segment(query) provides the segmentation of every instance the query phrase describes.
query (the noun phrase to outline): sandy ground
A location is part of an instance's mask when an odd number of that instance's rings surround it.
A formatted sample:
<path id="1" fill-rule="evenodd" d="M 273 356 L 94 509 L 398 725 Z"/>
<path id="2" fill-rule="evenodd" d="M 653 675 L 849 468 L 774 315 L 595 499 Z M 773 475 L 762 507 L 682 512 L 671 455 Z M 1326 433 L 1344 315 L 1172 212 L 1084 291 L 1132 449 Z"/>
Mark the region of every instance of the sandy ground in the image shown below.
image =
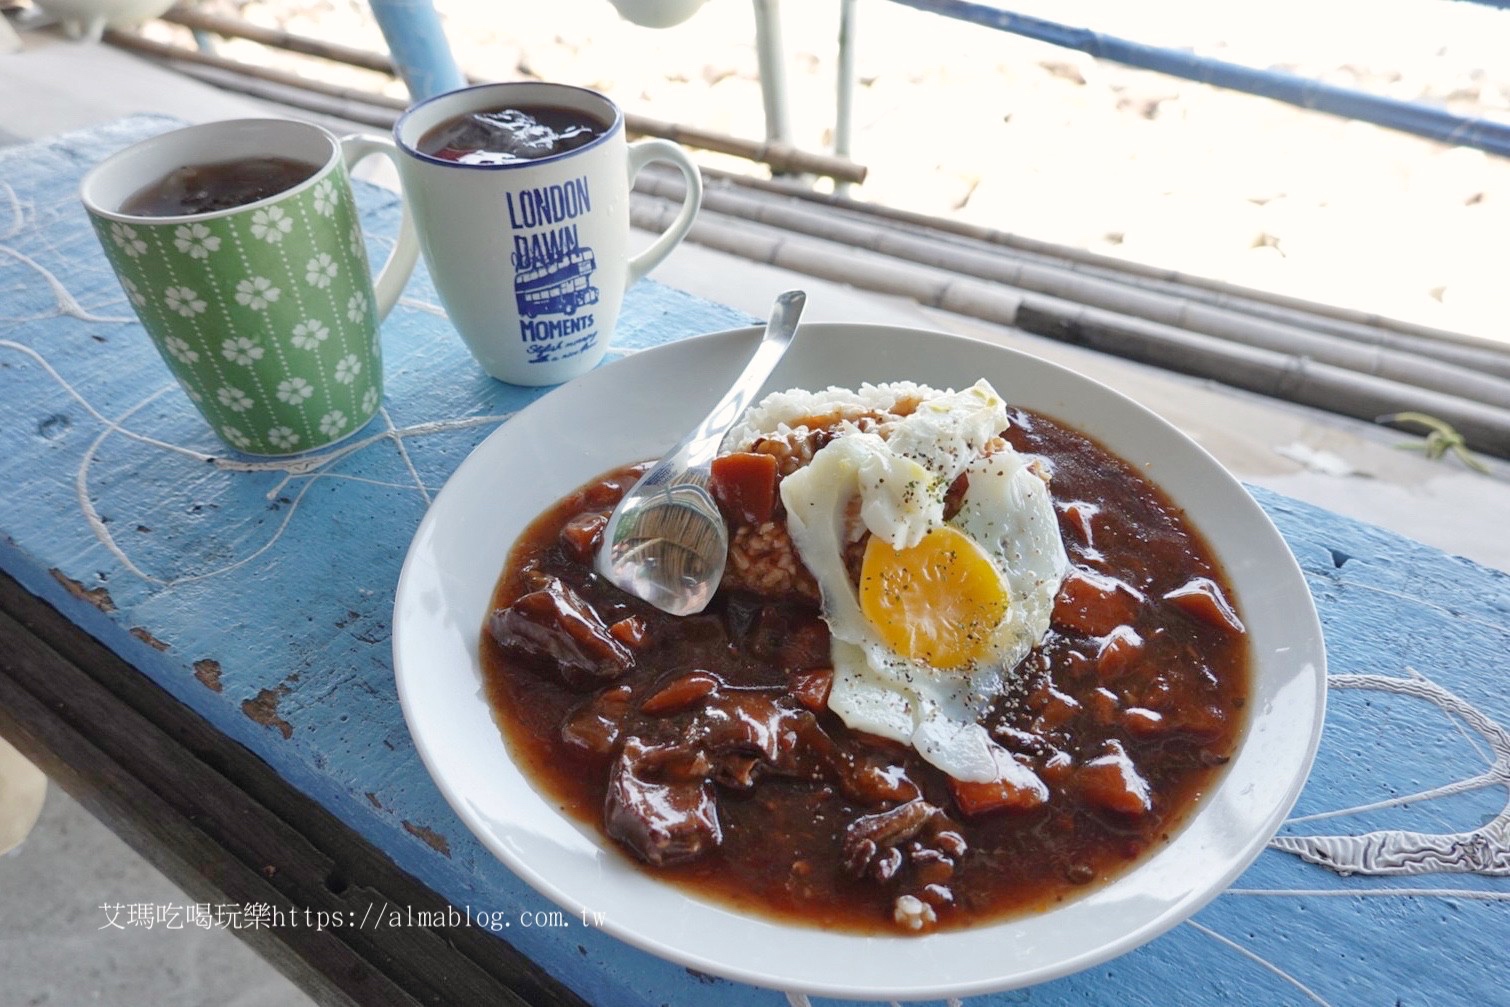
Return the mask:
<path id="1" fill-rule="evenodd" d="M 1075 53 L 876 0 L 859 4 L 854 156 L 872 172 L 856 197 L 973 222 L 1148 263 L 1510 342 L 1504 239 L 1510 232 L 1510 160 L 1096 60 Z M 1336 83 L 1502 121 L 1510 119 L 1510 11 L 1443 0 L 1276 0 L 1244 10 L 1188 0 L 1134 6 L 1112 0 L 1019 0 L 1012 9 L 1260 67 L 1283 68 Z M 497 79 L 531 76 L 595 86 L 633 111 L 758 139 L 765 132 L 751 6 L 743 0 L 711 0 L 685 24 L 661 31 L 623 21 L 607 0 L 499 4 L 492 0 L 436 0 L 459 60 L 471 72 Z M 794 142 L 809 149 L 828 150 L 834 118 L 838 3 L 789 0 L 782 8 Z M 313 35 L 381 49 L 382 38 L 361 0 L 208 0 L 207 6 Z M 226 54 L 260 61 L 271 57 L 250 43 L 230 43 Z M 378 88 L 385 80 L 356 70 L 335 74 Z M 708 154 L 703 163 L 727 167 L 730 162 Z"/>

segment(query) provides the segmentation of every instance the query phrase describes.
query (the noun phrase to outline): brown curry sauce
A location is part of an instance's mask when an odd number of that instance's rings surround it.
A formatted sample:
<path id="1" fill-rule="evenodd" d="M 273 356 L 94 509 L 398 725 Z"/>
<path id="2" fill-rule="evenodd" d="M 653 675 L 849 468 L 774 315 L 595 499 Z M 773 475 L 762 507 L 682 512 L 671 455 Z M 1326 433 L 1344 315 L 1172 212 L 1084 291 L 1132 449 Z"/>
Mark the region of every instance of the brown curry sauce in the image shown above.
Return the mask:
<path id="1" fill-rule="evenodd" d="M 937 908 L 936 928 L 952 928 L 1051 906 L 1115 876 L 1170 837 L 1214 781 L 1240 736 L 1249 684 L 1247 639 L 1226 600 L 1232 594 L 1207 544 L 1162 491 L 1090 438 L 1036 413 L 1017 410 L 1005 437 L 1018 450 L 1043 455 L 1052 464 L 1052 490 L 1073 575 L 1056 602 L 1053 629 L 1018 671 L 1024 688 L 994 709 L 986 724 L 1002 744 L 1039 773 L 1051 795 L 1039 808 L 963 814 L 946 777 L 904 746 L 851 731 L 825 709 L 815 717 L 823 734 L 870 769 L 893 767 L 916 785 L 940 822 L 900 842 L 892 871 L 856 865 L 844 838 L 855 822 L 908 802 L 855 794 L 827 773 L 757 773 L 750 788 L 710 784 L 723 841 L 682 862 L 644 868 L 656 876 L 749 912 L 820 928 L 894 933 L 893 910 L 899 893 L 921 894 Z M 626 737 L 661 735 L 696 712 L 646 714 L 640 705 L 675 681 L 683 691 L 690 672 L 711 671 L 729 695 L 769 697 L 809 721 L 794 693 L 805 670 L 828 664 L 827 632 L 810 600 L 772 600 L 723 590 L 700 615 L 676 619 L 630 597 L 594 575 L 561 532 L 583 513 L 607 513 L 640 470 L 629 465 L 570 493 L 536 520 L 516 544 L 492 601 L 502 611 L 549 577 L 579 596 L 617 636 L 635 643 L 634 669 L 598 683 L 505 653 L 486 628 L 481 647 L 490 701 L 516 762 L 563 812 L 603 830 L 610 771 Z M 615 688 L 618 731 L 600 754 L 564 740 L 562 728 Z M 1147 787 L 1149 811 L 1107 781 L 1107 753 L 1118 746 Z"/>

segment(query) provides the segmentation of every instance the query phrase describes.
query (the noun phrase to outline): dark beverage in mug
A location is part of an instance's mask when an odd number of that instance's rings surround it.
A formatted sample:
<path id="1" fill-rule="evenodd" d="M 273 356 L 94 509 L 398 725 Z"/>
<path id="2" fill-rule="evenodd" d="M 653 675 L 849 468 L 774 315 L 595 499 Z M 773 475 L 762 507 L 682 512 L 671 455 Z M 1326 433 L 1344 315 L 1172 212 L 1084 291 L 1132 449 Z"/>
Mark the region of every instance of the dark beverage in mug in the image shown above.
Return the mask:
<path id="1" fill-rule="evenodd" d="M 309 179 L 319 170 L 319 166 L 286 157 L 266 156 L 178 167 L 133 193 L 119 207 L 120 212 L 134 216 L 165 217 L 199 214 L 243 206 L 284 192 Z"/>
<path id="2" fill-rule="evenodd" d="M 608 126 L 577 110 L 548 106 L 531 106 L 522 108 L 504 108 L 463 114 L 445 121 L 425 132 L 416 147 L 423 153 L 458 163 L 488 165 L 540 159 L 582 147 L 606 132 Z"/>

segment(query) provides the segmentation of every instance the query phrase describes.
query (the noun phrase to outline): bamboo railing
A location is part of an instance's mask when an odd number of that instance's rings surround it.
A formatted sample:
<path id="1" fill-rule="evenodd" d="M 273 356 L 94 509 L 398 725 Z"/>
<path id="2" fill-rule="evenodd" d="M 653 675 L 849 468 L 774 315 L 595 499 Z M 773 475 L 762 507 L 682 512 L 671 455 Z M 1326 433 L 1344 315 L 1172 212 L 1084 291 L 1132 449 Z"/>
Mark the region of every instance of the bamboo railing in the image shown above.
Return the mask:
<path id="1" fill-rule="evenodd" d="M 903 229 L 884 217 L 865 220 L 861 203 L 838 215 L 792 194 L 754 193 L 730 178 L 706 185 L 703 208 L 687 240 L 732 255 L 867 290 L 910 299 L 949 312 L 1363 420 L 1409 411 L 1428 413 L 1452 425 L 1478 450 L 1510 459 L 1510 346 L 1464 337 L 1440 346 L 1429 336 L 1388 331 L 1369 334 L 1365 326 L 1352 322 L 1351 339 L 1305 324 L 1305 313 L 1289 305 L 1284 322 L 1246 313 L 1230 302 L 1218 306 L 1171 285 L 1159 290 L 1145 285 L 1139 275 L 1088 274 L 1070 260 L 1051 266 L 1044 257 L 921 225 Z M 681 185 L 669 174 L 650 169 L 641 175 L 630 210 L 634 225 L 654 232 L 668 226 L 680 201 Z M 1458 352 L 1470 355 L 1459 361 L 1440 359 Z M 1263 294 L 1242 290 L 1262 304 Z"/>
<path id="2" fill-rule="evenodd" d="M 159 59 L 199 68 L 198 76 L 214 79 L 218 86 L 253 94 L 266 93 L 261 84 L 306 91 L 342 102 L 372 105 L 384 110 L 401 111 L 409 103 L 372 92 L 337 86 L 309 77 L 229 59 L 195 49 L 163 43 L 125 32 L 108 32 L 105 38 L 110 44 Z M 802 150 L 784 142 L 740 138 L 687 125 L 672 123 L 626 111 L 624 124 L 630 134 L 665 138 L 689 147 L 721 153 L 766 165 L 773 173 L 830 177 L 837 182 L 862 183 L 867 169 L 846 158 Z M 275 48 L 392 75 L 396 70 L 388 56 L 184 7 L 174 7 L 161 19 L 199 32 L 244 39 Z M 392 118 L 358 109 L 358 122 L 371 125 L 391 124 Z M 222 72 L 216 76 L 203 74 L 204 68 Z"/>
<path id="3" fill-rule="evenodd" d="M 1477 450 L 1510 459 L 1510 345 L 1129 262 L 965 222 L 946 220 L 821 192 L 782 178 L 765 179 L 704 169 L 707 180 L 703 208 L 687 240 L 725 253 L 876 292 L 911 298 L 920 304 L 1367 421 L 1404 411 L 1428 413 L 1452 425 Z M 400 99 L 112 31 L 108 42 L 169 63 L 188 75 L 339 122 L 389 128 L 408 103 Z M 838 182 L 863 180 L 864 169 L 844 159 L 804 152 L 781 144 L 744 140 L 635 115 L 625 115 L 630 132 L 740 156 L 780 171 L 833 177 Z M 164 18 L 178 25 L 392 74 L 387 56 L 177 7 Z M 681 202 L 681 178 L 652 166 L 639 175 L 631 205 L 633 224 L 653 231 L 665 228 Z"/>

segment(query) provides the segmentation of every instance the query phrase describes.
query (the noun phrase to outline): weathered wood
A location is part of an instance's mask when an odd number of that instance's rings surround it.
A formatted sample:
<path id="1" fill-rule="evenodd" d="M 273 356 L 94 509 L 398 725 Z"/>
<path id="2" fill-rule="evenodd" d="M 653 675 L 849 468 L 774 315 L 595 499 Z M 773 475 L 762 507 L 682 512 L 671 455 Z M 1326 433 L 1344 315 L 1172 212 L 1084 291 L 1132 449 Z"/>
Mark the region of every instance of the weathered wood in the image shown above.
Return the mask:
<path id="1" fill-rule="evenodd" d="M 443 912 L 448 904 L 403 872 L 344 825 L 284 783 L 265 763 L 218 732 L 4 574 L 0 576 L 0 732 L 110 828 L 199 901 L 242 906 L 265 903 L 284 925 L 239 928 L 234 931 L 321 1003 L 391 1004 L 470 1003 L 577 1005 L 583 1003 L 502 941 L 469 927 L 361 926 L 390 907 Z M 310 919 L 333 921 L 323 929 L 310 924 Z"/>
<path id="2" fill-rule="evenodd" d="M 140 117 L 0 153 L 0 391 L 1 567 L 210 724 L 225 740 L 253 751 L 283 782 L 319 805 L 439 896 L 504 922 L 499 933 L 539 967 L 583 998 L 622 1007 L 682 1001 L 687 974 L 570 917 L 543 928 L 521 926 L 520 917 L 557 908 L 501 865 L 459 822 L 425 772 L 399 712 L 388 645 L 393 589 L 406 542 L 432 496 L 467 453 L 502 421 L 544 392 L 499 384 L 483 375 L 450 328 L 422 268 L 384 324 L 384 413 L 349 443 L 292 468 L 225 456 L 142 332 L 77 202 L 78 181 L 89 164 L 129 143 L 180 124 L 162 117 Z M 748 323 L 748 316 L 644 281 L 627 293 L 610 352 L 619 354 L 676 337 Z M 392 192 L 355 185 L 373 259 L 397 231 L 398 203 Z"/>
<path id="3" fill-rule="evenodd" d="M 234 851 L 239 870 L 279 867 L 266 884 L 289 903 L 342 910 L 378 903 L 471 906 L 514 917 L 511 945 L 585 1001 L 610 1007 L 785 1007 L 785 993 L 693 974 L 571 918 L 558 928 L 523 930 L 520 915 L 553 909 L 459 822 L 427 775 L 399 711 L 389 649 L 393 594 L 406 544 L 436 491 L 478 441 L 540 394 L 486 379 L 445 324 L 432 282 L 421 269 L 384 325 L 384 414 L 344 448 L 291 464 L 225 456 L 144 337 L 77 204 L 78 176 L 100 156 L 178 123 L 145 116 L 0 153 L 0 568 L 75 626 L 43 648 L 90 674 L 82 683 L 51 667 L 0 697 L 10 731 L 58 720 L 132 770 L 131 721 L 111 722 L 158 692 L 195 711 L 208 735 L 173 718 L 163 734 L 208 771 L 144 789 L 195 828 L 238 791 L 270 816 L 243 830 L 240 810 L 204 835 Z M 1449 836 L 1494 820 L 1506 809 L 1502 780 L 1473 787 L 1491 746 L 1448 709 L 1384 687 L 1360 691 L 1357 683 L 1424 676 L 1495 724 L 1510 724 L 1504 670 L 1510 647 L 1510 577 L 1275 494 L 1254 491 L 1299 560 L 1320 613 L 1339 687 L 1330 698 L 1322 750 L 1298 808 L 1282 834 L 1292 839 L 1402 827 Z M 1339 874 L 1272 848 L 1193 920 L 1112 963 L 979 1004 L 1070 1002 L 1135 1007 L 1180 1003 L 1497 1003 L 1502 999 L 1504 949 L 1510 936 L 1503 879 L 1468 873 L 1400 879 Z M 627 292 L 612 352 L 631 352 L 751 321 L 741 313 L 647 282 Z M 419 996 L 427 962 L 389 959 L 390 947 L 370 934 L 336 935 L 408 996 Z M 358 185 L 364 228 L 376 252 L 396 233 L 399 210 L 392 195 Z M 98 677 L 97 652 L 73 649 L 88 634 L 122 659 L 109 693 L 122 703 L 77 705 L 73 697 Z M 443 965 L 446 939 L 491 977 L 494 936 L 465 930 L 424 939 Z M 1450 798 L 1386 802 L 1451 784 Z M 953 305 L 964 295 L 943 285 L 935 293 Z M 367 845 L 348 847 L 331 820 Z M 174 748 L 160 741 L 147 749 L 165 758 Z M 4 697 L 34 698 L 22 713 Z"/>

